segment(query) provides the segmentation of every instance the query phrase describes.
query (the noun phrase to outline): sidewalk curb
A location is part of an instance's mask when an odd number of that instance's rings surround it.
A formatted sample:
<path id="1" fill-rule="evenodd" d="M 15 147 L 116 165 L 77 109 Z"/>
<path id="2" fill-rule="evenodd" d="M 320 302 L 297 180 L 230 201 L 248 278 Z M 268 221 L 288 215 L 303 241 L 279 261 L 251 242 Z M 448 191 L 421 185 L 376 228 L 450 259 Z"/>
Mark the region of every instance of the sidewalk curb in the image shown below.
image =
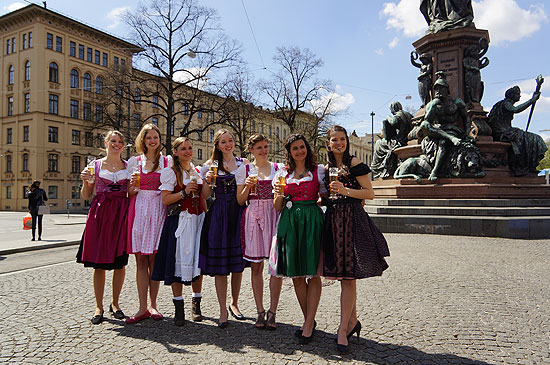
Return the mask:
<path id="1" fill-rule="evenodd" d="M 71 246 L 80 244 L 80 240 L 76 240 L 74 241 L 70 241 L 55 243 L 44 244 L 39 246 L 38 245 L 25 247 L 0 250 L 0 256 L 3 256 L 18 253 L 34 251 L 53 248 Z"/>

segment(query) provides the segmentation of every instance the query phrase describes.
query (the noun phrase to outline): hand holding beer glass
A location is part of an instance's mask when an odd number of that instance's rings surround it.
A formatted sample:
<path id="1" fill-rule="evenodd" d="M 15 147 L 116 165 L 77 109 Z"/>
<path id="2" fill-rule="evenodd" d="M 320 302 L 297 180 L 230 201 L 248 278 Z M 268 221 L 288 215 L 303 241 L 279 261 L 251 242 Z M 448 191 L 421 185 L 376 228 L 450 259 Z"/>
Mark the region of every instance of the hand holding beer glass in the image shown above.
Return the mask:
<path id="1" fill-rule="evenodd" d="M 286 183 L 285 180 L 285 176 L 283 175 L 279 175 L 275 184 L 275 188 L 274 190 L 276 194 L 280 196 L 284 196 L 284 191 Z"/>
<path id="2" fill-rule="evenodd" d="M 258 177 L 258 172 L 256 168 L 252 165 L 250 165 L 249 176 L 247 177 L 251 178 L 252 181 L 253 179 L 253 185 L 251 186 L 250 193 L 251 194 L 255 195 L 256 193 L 256 189 Z"/>
<path id="3" fill-rule="evenodd" d="M 217 187 L 216 186 L 216 182 L 218 171 L 218 162 L 217 160 L 213 160 L 211 163 L 210 167 L 210 171 L 212 171 L 213 175 L 212 175 L 209 183 L 211 188 Z"/>
<path id="4" fill-rule="evenodd" d="M 136 190 L 139 191 L 140 189 L 140 177 L 141 173 L 140 168 L 140 164 L 139 164 L 133 169 L 132 173 L 131 182 Z"/>
<path id="5" fill-rule="evenodd" d="M 198 186 L 198 177 L 193 168 L 190 172 L 190 182 L 194 184 L 195 184 L 195 186 L 192 191 L 192 198 L 197 198 L 199 197 Z"/>
<path id="6" fill-rule="evenodd" d="M 89 183 L 93 183 L 95 180 L 95 173 L 94 175 L 95 169 L 95 160 L 92 156 L 88 156 L 86 159 L 87 161 L 87 165 L 85 169 L 82 173 L 81 176 L 82 180 L 88 181 Z"/>
<path id="7" fill-rule="evenodd" d="M 331 192 L 329 198 L 334 200 L 338 198 L 338 193 L 337 195 L 338 190 L 334 185 L 333 183 L 338 181 L 338 173 L 339 169 L 336 167 L 331 167 L 329 168 L 330 188 Z"/>

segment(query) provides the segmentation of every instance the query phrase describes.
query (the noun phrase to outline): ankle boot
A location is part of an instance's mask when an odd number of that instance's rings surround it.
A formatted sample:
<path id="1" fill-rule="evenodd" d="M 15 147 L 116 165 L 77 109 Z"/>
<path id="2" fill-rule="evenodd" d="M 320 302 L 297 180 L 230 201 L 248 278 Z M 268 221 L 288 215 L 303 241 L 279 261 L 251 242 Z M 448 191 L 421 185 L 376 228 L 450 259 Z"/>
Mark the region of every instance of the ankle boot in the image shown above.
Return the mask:
<path id="1" fill-rule="evenodd" d="M 183 298 L 182 300 L 173 300 L 174 305 L 175 307 L 175 311 L 174 322 L 176 326 L 183 326 L 185 323 L 184 300 L 183 302 Z"/>
<path id="2" fill-rule="evenodd" d="M 192 300 L 192 320 L 196 322 L 198 322 L 202 321 L 203 317 L 202 317 L 200 305 L 201 301 L 201 297 L 193 297 Z"/>

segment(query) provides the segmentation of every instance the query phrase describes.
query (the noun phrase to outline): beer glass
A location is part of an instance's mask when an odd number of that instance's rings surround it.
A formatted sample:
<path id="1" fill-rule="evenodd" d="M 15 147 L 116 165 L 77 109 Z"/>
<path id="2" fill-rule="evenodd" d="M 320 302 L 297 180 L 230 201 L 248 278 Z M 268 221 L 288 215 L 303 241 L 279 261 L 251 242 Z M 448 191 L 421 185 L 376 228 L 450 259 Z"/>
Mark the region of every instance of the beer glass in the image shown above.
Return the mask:
<path id="1" fill-rule="evenodd" d="M 210 183 L 210 187 L 212 188 L 216 187 L 216 182 L 218 171 L 218 162 L 217 160 L 213 160 L 211 163 L 210 168 L 214 175 L 212 178 L 212 180 Z"/>
<path id="2" fill-rule="evenodd" d="M 87 181 L 92 182 L 96 181 L 95 180 L 95 173 L 94 175 L 95 169 L 95 160 L 92 156 L 88 156 L 87 159 L 87 168 L 91 176 L 90 180 Z"/>
<path id="3" fill-rule="evenodd" d="M 330 183 L 331 183 L 338 180 L 338 168 L 336 167 L 330 167 L 329 170 L 329 178 Z M 338 194 L 336 194 L 331 188 L 330 199 L 336 199 L 338 198 Z"/>
<path id="4" fill-rule="evenodd" d="M 195 175 L 194 170 L 192 170 L 190 174 L 190 181 L 198 184 L 198 178 L 196 174 Z M 199 192 L 197 191 L 192 191 L 192 198 L 198 198 L 199 196 Z"/>
<path id="5" fill-rule="evenodd" d="M 258 179 L 258 172 L 256 168 L 252 165 L 250 165 L 249 176 L 250 177 L 254 179 L 255 185 L 253 186 L 252 187 L 250 191 L 251 194 L 255 195 L 257 190 L 256 187 Z"/>

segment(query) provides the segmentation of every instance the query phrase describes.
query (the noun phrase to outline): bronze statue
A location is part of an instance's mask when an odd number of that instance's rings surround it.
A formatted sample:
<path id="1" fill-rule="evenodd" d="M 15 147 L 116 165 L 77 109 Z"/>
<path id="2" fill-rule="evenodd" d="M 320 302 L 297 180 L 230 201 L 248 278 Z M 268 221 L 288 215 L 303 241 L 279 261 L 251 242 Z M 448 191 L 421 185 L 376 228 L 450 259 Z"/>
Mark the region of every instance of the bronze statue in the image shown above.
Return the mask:
<path id="1" fill-rule="evenodd" d="M 480 102 L 483 95 L 484 85 L 481 79 L 481 74 L 480 70 L 489 64 L 488 58 L 484 56 L 488 49 L 488 44 L 487 39 L 481 38 L 478 44 L 469 45 L 464 51 L 463 65 L 464 69 L 465 99 L 466 103 Z"/>
<path id="2" fill-rule="evenodd" d="M 472 4 L 471 0 L 421 0 L 420 10 L 429 26 L 426 34 L 436 33 L 452 29 L 473 26 L 473 17 L 474 19 Z"/>
<path id="3" fill-rule="evenodd" d="M 371 165 L 371 169 L 375 178 L 378 177 L 384 178 L 392 176 L 397 166 L 397 156 L 392 152 L 397 148 L 406 145 L 408 140 L 407 136 L 412 128 L 411 121 L 413 117 L 410 113 L 402 110 L 402 105 L 398 102 L 392 102 L 390 105 L 390 110 L 392 114 L 383 121 L 383 138 L 376 142 L 374 150 L 374 156 Z"/>
<path id="4" fill-rule="evenodd" d="M 495 141 L 507 142 L 511 143 L 512 147 L 509 156 L 508 164 L 515 176 L 521 176 L 531 173 L 537 172 L 536 168 L 544 156 L 547 148 L 542 137 L 536 134 L 521 130 L 520 128 L 512 127 L 511 123 L 515 113 L 521 112 L 537 101 L 541 94 L 537 90 L 529 100 L 517 106 L 513 105 L 520 100 L 521 92 L 519 86 L 515 86 L 505 91 L 505 98 L 494 105 L 491 110 L 488 116 L 488 122 L 492 130 L 492 135 Z"/>
<path id="5" fill-rule="evenodd" d="M 442 71 L 436 73 L 439 78 L 434 84 L 434 98 L 426 107 L 426 113 L 424 119 L 420 125 L 423 133 L 430 142 L 423 146 L 423 153 L 428 156 L 430 162 L 434 167 L 430 174 L 429 179 L 433 181 L 440 177 L 448 176 L 449 166 L 449 154 L 452 150 L 453 146 L 458 146 L 467 135 L 465 131 L 469 132 L 471 124 L 467 111 L 466 105 L 460 98 L 454 98 L 449 95 L 449 86 Z M 459 118 L 463 120 L 464 129 L 460 128 L 459 123 Z"/>
<path id="6" fill-rule="evenodd" d="M 416 51 L 412 51 L 410 59 L 413 66 L 420 68 L 420 73 L 418 77 L 418 89 L 420 98 L 422 102 L 421 108 L 428 104 L 431 99 L 432 78 L 433 66 L 431 54 L 427 53 L 424 53 L 419 56 Z M 420 59 L 421 63 L 416 62 L 417 59 Z"/>

